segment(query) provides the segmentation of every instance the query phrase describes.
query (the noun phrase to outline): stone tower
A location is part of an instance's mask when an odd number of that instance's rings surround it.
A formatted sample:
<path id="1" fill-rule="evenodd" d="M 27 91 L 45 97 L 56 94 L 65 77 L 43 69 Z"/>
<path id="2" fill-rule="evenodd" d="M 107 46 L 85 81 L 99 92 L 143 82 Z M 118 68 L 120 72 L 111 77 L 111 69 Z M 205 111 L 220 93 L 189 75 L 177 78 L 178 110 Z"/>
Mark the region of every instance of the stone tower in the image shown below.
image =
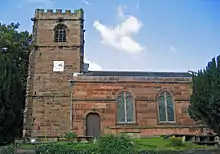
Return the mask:
<path id="1" fill-rule="evenodd" d="M 80 73 L 83 71 L 84 51 L 84 25 L 83 10 L 81 9 L 71 12 L 69 9 L 62 13 L 62 10 L 57 10 L 54 12 L 50 10 L 45 11 L 41 9 L 36 9 L 34 18 L 32 18 L 33 23 L 33 42 L 34 48 L 30 54 L 29 70 L 29 74 L 27 82 L 27 89 L 26 104 L 24 114 L 24 133 L 28 136 L 36 136 L 49 135 L 51 136 L 60 135 L 66 132 L 71 128 L 70 115 L 71 110 L 70 105 L 70 98 L 71 92 L 68 80 L 72 78 L 73 73 Z"/>

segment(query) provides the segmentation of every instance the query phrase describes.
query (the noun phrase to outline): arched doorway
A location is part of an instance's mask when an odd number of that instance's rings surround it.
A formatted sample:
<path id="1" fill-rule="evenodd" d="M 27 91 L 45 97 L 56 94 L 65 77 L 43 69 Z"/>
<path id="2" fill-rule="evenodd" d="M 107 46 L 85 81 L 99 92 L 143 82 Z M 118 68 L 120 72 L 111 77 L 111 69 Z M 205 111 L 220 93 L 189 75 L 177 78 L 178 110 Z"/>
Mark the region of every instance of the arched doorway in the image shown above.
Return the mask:
<path id="1" fill-rule="evenodd" d="M 89 113 L 86 117 L 86 136 L 90 136 L 99 137 L 100 133 L 100 118 L 99 114 L 95 113 Z"/>

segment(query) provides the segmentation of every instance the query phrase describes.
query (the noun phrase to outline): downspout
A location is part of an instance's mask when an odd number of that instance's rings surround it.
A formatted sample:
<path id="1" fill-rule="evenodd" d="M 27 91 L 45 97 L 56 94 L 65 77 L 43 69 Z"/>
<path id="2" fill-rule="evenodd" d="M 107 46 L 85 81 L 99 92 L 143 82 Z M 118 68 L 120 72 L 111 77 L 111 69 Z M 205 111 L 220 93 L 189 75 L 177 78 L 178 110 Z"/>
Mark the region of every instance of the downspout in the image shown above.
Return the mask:
<path id="1" fill-rule="evenodd" d="M 73 117 L 72 119 L 73 115 L 73 102 L 72 101 L 73 93 L 71 89 L 71 94 L 70 107 L 70 131 L 71 133 L 73 126 L 72 128 L 73 124 Z"/>
<path id="2" fill-rule="evenodd" d="M 69 121 L 70 125 L 69 128 L 69 132 L 72 132 L 73 126 L 73 80 L 69 80 L 70 84 L 70 107 L 69 112 L 70 110 L 70 114 L 69 117 L 70 115 Z"/>

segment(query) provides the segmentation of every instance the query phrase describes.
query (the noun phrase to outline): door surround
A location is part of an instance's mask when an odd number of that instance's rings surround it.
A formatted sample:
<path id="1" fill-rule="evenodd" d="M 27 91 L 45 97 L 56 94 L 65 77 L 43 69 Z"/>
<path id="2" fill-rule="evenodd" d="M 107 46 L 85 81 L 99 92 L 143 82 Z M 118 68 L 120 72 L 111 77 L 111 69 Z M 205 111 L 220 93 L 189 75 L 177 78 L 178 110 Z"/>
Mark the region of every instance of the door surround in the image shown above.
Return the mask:
<path id="1" fill-rule="evenodd" d="M 85 136 L 92 136 L 97 137 L 101 135 L 101 117 L 99 113 L 95 112 L 90 112 L 86 114 L 85 121 Z"/>

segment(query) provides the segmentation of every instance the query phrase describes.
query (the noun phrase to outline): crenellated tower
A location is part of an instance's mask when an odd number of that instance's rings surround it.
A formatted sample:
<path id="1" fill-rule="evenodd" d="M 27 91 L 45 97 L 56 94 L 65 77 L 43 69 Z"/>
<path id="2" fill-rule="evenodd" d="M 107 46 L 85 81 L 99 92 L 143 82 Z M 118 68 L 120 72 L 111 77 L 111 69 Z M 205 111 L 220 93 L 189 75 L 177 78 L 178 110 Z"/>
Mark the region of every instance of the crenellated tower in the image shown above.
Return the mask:
<path id="1" fill-rule="evenodd" d="M 36 9 L 34 18 L 32 18 L 33 23 L 33 42 L 34 48 L 30 54 L 29 73 L 27 83 L 27 90 L 26 105 L 24 113 L 24 131 L 27 136 L 35 136 L 44 135 L 46 131 L 48 135 L 58 135 L 68 131 L 70 127 L 69 116 L 70 108 L 69 104 L 70 100 L 70 88 L 68 80 L 72 78 L 73 73 L 80 73 L 83 71 L 84 59 L 84 17 L 82 8 L 73 12 L 69 10 L 62 12 L 62 10 L 58 9 L 54 12 L 51 10 L 44 11 L 43 9 Z"/>

